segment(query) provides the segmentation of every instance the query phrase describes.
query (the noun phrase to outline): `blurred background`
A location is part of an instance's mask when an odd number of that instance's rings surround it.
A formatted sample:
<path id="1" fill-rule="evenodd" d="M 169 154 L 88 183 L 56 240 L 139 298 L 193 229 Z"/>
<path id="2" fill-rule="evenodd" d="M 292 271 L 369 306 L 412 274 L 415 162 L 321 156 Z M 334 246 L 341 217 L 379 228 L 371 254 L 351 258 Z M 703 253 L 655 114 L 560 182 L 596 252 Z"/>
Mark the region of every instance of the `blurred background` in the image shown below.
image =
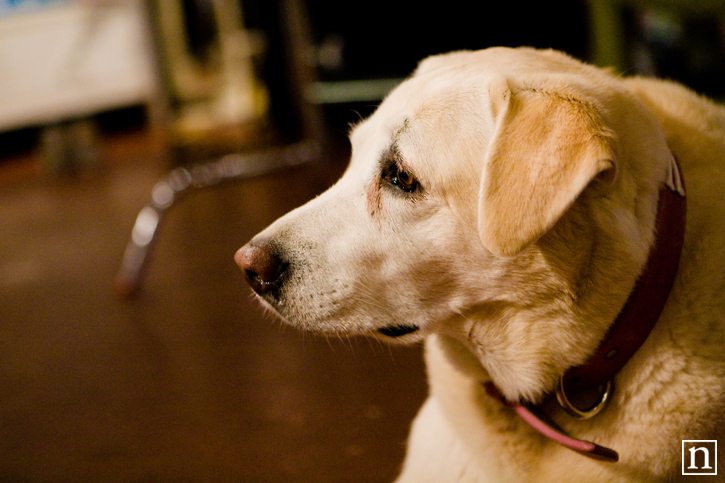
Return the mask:
<path id="1" fill-rule="evenodd" d="M 273 220 L 323 191 L 344 171 L 349 151 L 345 136 L 350 125 L 371 112 L 386 93 L 412 71 L 422 57 L 451 50 L 524 45 L 555 48 L 625 74 L 655 75 L 675 79 L 715 99 L 725 97 L 725 4 L 720 0 L 567 0 L 529 4 L 449 2 L 443 5 L 371 0 L 362 3 L 285 0 L 0 0 L 0 482 L 379 482 L 392 480 L 400 469 L 409 425 L 427 392 L 420 347 L 390 347 L 367 339 L 332 340 L 301 334 L 264 315 L 232 259 L 234 252 Z"/>

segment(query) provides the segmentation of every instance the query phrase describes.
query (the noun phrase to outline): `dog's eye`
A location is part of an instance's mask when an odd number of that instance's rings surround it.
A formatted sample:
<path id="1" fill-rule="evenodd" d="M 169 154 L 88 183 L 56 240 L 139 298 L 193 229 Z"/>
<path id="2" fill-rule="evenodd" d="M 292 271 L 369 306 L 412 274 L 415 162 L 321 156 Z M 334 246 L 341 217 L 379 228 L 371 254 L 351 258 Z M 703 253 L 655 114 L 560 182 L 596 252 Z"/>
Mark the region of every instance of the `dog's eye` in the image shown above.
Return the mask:
<path id="1" fill-rule="evenodd" d="M 407 172 L 398 170 L 393 182 L 397 186 L 398 186 L 403 190 L 407 192 L 412 192 L 418 187 L 418 183 L 414 177 Z"/>
<path id="2" fill-rule="evenodd" d="M 420 185 L 416 178 L 407 172 L 399 168 L 395 163 L 391 163 L 385 171 L 384 176 L 386 180 L 406 193 L 411 193 L 419 189 Z"/>

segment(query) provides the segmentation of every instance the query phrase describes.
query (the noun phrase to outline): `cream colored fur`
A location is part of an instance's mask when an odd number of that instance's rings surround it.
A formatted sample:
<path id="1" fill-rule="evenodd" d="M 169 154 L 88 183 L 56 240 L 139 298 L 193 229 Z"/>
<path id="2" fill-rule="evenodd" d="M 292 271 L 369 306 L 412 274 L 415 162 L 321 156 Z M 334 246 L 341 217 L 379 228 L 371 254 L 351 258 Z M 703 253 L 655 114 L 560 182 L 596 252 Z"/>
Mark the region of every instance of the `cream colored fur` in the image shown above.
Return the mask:
<path id="1" fill-rule="evenodd" d="M 389 340 L 377 330 L 404 323 L 420 329 L 396 339 L 404 343 L 425 340 L 431 394 L 414 423 L 400 482 L 647 482 L 679 480 L 682 439 L 717 439 L 724 435 L 725 358 L 725 110 L 673 83 L 641 79 L 623 79 L 552 51 L 500 48 L 432 57 L 424 61 L 413 76 L 391 93 L 376 112 L 353 130 L 350 167 L 336 185 L 316 199 L 280 219 L 254 239 L 275 245 L 290 263 L 279 297 L 265 301 L 290 323 L 304 330 L 330 334 L 365 334 Z M 666 176 L 672 152 L 680 162 L 688 192 L 687 235 L 678 275 L 663 314 L 649 338 L 616 378 L 614 400 L 604 412 L 588 421 L 576 421 L 548 402 L 546 408 L 552 418 L 573 435 L 618 450 L 619 463 L 595 462 L 542 438 L 482 390 L 481 382 L 492 380 L 510 400 L 542 401 L 567 369 L 587 361 L 624 304 L 644 264 L 652 242 L 658 190 Z M 390 155 L 420 182 L 421 190 L 409 194 L 385 181 L 382 171 Z"/>

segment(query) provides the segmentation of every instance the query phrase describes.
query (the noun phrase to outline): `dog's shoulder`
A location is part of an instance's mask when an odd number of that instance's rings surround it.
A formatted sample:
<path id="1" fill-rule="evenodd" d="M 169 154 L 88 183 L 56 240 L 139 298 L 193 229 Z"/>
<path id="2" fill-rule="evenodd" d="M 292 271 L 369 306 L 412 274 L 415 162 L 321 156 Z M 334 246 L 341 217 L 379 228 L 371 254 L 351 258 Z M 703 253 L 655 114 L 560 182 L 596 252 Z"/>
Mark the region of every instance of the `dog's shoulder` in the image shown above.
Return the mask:
<path id="1" fill-rule="evenodd" d="M 665 133 L 668 145 L 682 166 L 687 194 L 687 230 L 677 284 L 671 296 L 669 317 L 665 317 L 659 325 L 668 325 L 667 338 L 676 339 L 678 348 L 691 356 L 697 354 L 707 368 L 704 373 L 713 373 L 712 363 L 719 367 L 725 359 L 722 349 L 725 338 L 725 327 L 720 321 L 720 315 L 725 308 L 725 297 L 722 290 L 725 285 L 725 225 L 721 222 L 725 217 L 725 198 L 721 195 L 725 190 L 725 107 L 698 94 L 679 84 L 669 81 L 635 77 L 623 81 L 642 103 L 655 114 Z"/>
<path id="2" fill-rule="evenodd" d="M 656 115 L 665 133 L 672 150 L 682 158 L 680 161 L 688 165 L 705 164 L 716 166 L 725 166 L 725 106 L 706 98 L 675 82 L 641 77 L 632 77 L 623 81 L 628 88 Z"/>

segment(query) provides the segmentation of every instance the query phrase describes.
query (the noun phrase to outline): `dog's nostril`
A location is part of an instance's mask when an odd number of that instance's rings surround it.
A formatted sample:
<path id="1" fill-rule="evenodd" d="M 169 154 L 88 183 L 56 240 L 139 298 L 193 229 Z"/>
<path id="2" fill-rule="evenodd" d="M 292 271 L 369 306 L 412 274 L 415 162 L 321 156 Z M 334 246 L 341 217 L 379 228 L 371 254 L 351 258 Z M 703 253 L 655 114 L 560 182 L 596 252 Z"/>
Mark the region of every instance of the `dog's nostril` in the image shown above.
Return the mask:
<path id="1" fill-rule="evenodd" d="M 247 280 L 250 285 L 257 293 L 261 294 L 266 293 L 285 271 L 289 264 L 284 261 L 277 253 L 273 246 L 269 244 L 255 245 L 249 243 L 238 250 L 235 256 L 235 260 L 244 273 Z"/>

